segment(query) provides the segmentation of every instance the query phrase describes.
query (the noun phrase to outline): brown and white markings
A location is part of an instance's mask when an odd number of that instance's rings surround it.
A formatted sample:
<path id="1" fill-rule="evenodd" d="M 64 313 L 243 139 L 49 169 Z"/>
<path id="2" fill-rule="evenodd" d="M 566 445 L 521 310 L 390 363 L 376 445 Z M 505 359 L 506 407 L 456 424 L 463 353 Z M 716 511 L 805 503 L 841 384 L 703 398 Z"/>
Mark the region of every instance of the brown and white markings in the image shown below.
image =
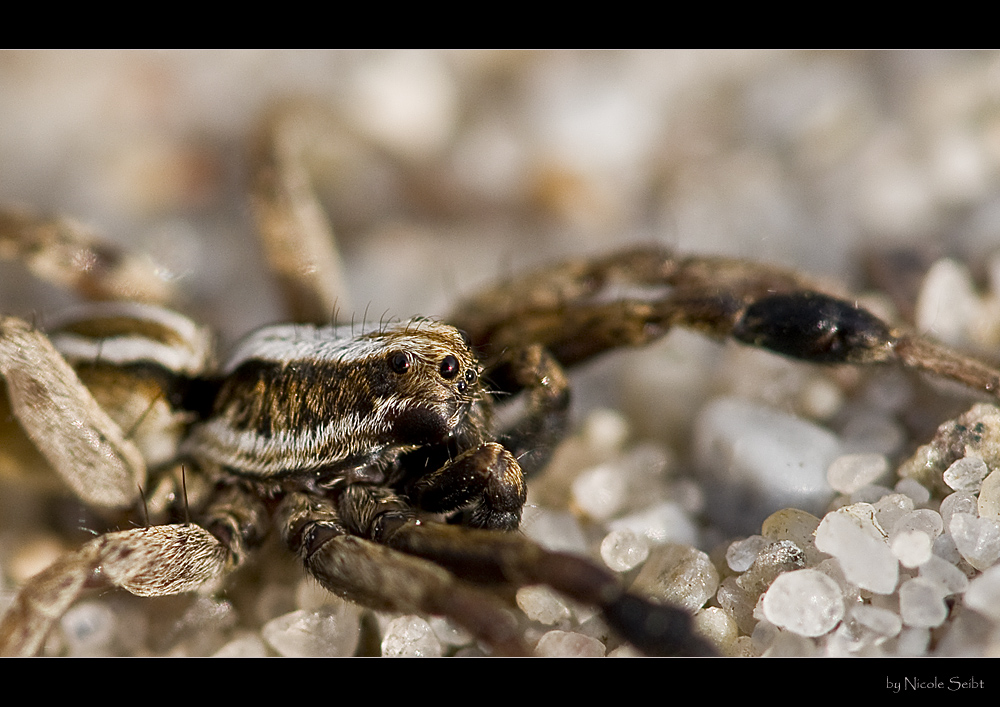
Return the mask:
<path id="1" fill-rule="evenodd" d="M 713 647 L 693 632 L 687 612 L 627 593 L 613 574 L 586 559 L 541 548 L 517 532 L 525 502 L 525 475 L 541 470 L 566 428 L 569 392 L 564 370 L 619 347 L 647 345 L 678 325 L 819 364 L 895 364 L 953 379 L 984 395 L 997 396 L 998 371 L 906 331 L 894 329 L 861 307 L 817 290 L 798 274 L 737 260 L 679 255 L 652 245 L 593 259 L 574 260 L 526 274 L 460 303 L 446 320 L 416 319 L 398 323 L 341 327 L 318 324 L 316 312 L 331 311 L 329 293 L 306 281 L 285 285 L 296 323 L 254 331 L 219 365 L 203 330 L 182 316 L 155 305 L 105 304 L 56 322 L 47 335 L 14 316 L 0 320 L 0 364 L 13 414 L 66 485 L 86 504 L 131 519 L 142 527 L 106 532 L 65 555 L 24 585 L 0 624 L 0 647 L 5 654 L 40 652 L 54 624 L 87 589 L 120 587 L 140 596 L 162 596 L 215 587 L 275 535 L 324 588 L 378 610 L 446 616 L 500 653 L 527 653 L 531 648 L 506 609 L 511 590 L 542 583 L 579 602 L 595 605 L 619 635 L 648 653 L 710 654 Z M 333 241 L 316 238 L 309 200 L 281 198 L 284 167 L 260 157 L 267 180 L 256 191 L 265 242 L 275 254 L 289 232 L 303 231 L 311 245 L 300 252 L 307 263 L 274 263 L 279 273 L 309 272 L 336 259 L 314 254 Z M 0 235 L 2 251 L 22 259 L 36 250 L 36 222 L 19 214 Z M 106 291 L 77 276 L 79 258 L 55 258 L 43 276 L 72 285 L 84 296 Z M 71 227 L 56 243 L 93 247 Z M 101 279 L 115 280 L 125 259 L 109 258 Z M 510 415 L 495 414 L 515 399 L 523 403 Z"/>

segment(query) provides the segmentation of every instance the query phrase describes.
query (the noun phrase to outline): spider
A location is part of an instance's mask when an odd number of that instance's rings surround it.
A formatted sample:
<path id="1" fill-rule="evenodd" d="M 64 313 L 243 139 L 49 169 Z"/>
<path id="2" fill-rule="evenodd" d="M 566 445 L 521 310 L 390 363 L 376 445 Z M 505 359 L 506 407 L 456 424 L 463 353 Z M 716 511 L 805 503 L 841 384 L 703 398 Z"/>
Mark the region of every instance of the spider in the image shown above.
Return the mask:
<path id="1" fill-rule="evenodd" d="M 627 593 L 612 573 L 576 556 L 543 549 L 517 532 L 526 498 L 524 477 L 541 470 L 567 426 L 570 393 L 564 370 L 619 347 L 646 345 L 678 325 L 820 364 L 897 364 L 948 378 L 994 397 L 1000 389 L 1000 372 L 917 335 L 894 329 L 861 307 L 815 289 L 806 278 L 777 268 L 733 259 L 676 255 L 664 247 L 650 246 L 557 264 L 502 283 L 463 302 L 443 320 L 423 318 L 373 325 L 319 325 L 335 305 L 332 244 L 303 225 L 316 211 L 310 194 L 300 188 L 277 140 L 268 140 L 257 158 L 255 193 L 264 244 L 284 284 L 294 323 L 266 327 L 248 335 L 218 364 L 206 332 L 186 317 L 158 305 L 167 295 L 142 288 L 149 281 L 124 254 L 111 254 L 66 222 L 46 222 L 7 211 L 0 221 L 0 244 L 48 277 L 66 282 L 88 297 L 110 300 L 52 322 L 47 334 L 15 316 L 0 319 L 0 365 L 13 415 L 72 492 L 92 507 L 121 511 L 145 504 L 158 523 L 106 533 L 61 558 L 25 584 L 0 624 L 0 650 L 5 654 L 37 654 L 54 624 L 87 588 L 120 587 L 140 596 L 166 596 L 215 585 L 275 531 L 323 588 L 374 609 L 446 616 L 501 654 L 530 653 L 506 610 L 502 591 L 538 583 L 600 609 L 611 628 L 649 654 L 711 655 L 714 648 L 694 632 L 687 612 Z M 306 236 L 288 263 L 288 233 Z M 511 416 L 496 413 L 513 399 L 523 403 Z M 293 273 L 308 271 L 321 274 L 305 282 Z M 121 301 L 137 297 L 155 304 Z"/>

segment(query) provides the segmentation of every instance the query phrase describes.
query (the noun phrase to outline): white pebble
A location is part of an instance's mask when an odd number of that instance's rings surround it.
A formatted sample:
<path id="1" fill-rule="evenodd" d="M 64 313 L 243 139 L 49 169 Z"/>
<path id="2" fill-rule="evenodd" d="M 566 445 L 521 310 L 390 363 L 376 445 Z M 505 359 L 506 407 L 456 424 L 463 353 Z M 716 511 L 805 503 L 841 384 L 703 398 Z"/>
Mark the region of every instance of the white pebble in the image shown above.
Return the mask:
<path id="1" fill-rule="evenodd" d="M 873 484 L 861 488 L 850 495 L 849 500 L 850 504 L 861 503 L 865 503 L 874 504 L 883 498 L 888 496 L 893 495 L 893 490 L 881 485 Z"/>
<path id="2" fill-rule="evenodd" d="M 549 550 L 562 551 L 579 554 L 586 554 L 588 548 L 587 541 L 578 519 L 570 511 L 557 511 L 528 504 L 525 508 L 521 529 L 525 535 Z"/>
<path id="3" fill-rule="evenodd" d="M 571 489 L 574 505 L 595 520 L 606 521 L 628 509 L 646 507 L 661 499 L 664 476 L 669 463 L 668 455 L 663 448 L 652 444 L 640 444 L 610 461 L 585 470 L 574 479 Z"/>
<path id="4" fill-rule="evenodd" d="M 968 269 L 953 259 L 943 258 L 935 262 L 927 272 L 918 296 L 915 317 L 918 330 L 929 333 L 938 340 L 951 346 L 960 346 L 967 342 L 968 332 L 974 328 L 974 324 L 980 317 L 981 304 Z"/>
<path id="5" fill-rule="evenodd" d="M 519 588 L 516 594 L 516 602 L 521 609 L 529 619 L 547 625 L 552 625 L 571 618 L 571 610 L 564 600 L 548 587 L 540 585 L 534 585 Z"/>
<path id="6" fill-rule="evenodd" d="M 826 480 L 826 470 L 841 451 L 840 441 L 831 432 L 810 422 L 749 401 L 735 398 L 720 398 L 709 403 L 696 418 L 694 434 L 695 457 L 707 484 L 715 489 L 707 498 L 709 516 L 732 533 L 754 532 L 765 518 L 781 508 L 793 507 L 816 513 L 824 511 L 833 494 Z"/>
<path id="7" fill-rule="evenodd" d="M 247 633 L 231 640 L 216 652 L 212 657 L 227 658 L 249 658 L 266 657 L 269 655 L 266 644 L 257 634 Z"/>
<path id="8" fill-rule="evenodd" d="M 929 509 L 916 509 L 900 517 L 892 526 L 889 534 L 891 539 L 897 535 L 912 530 L 924 533 L 932 540 L 941 534 L 943 527 L 943 522 L 939 513 Z"/>
<path id="9" fill-rule="evenodd" d="M 844 616 L 844 604 L 840 588 L 833 580 L 821 572 L 807 569 L 785 573 L 777 577 L 763 598 L 763 608 L 767 621 L 802 636 L 813 637 L 823 635 L 834 629 Z"/>
<path id="10" fill-rule="evenodd" d="M 345 603 L 343 607 L 321 607 L 315 610 L 299 610 L 278 617 L 265 624 L 262 629 L 262 635 L 265 641 L 281 655 L 288 657 L 341 657 L 353 655 L 360 635 L 360 626 L 358 609 Z"/>
<path id="11" fill-rule="evenodd" d="M 665 501 L 643 511 L 620 518 L 610 523 L 609 527 L 611 531 L 628 530 L 644 536 L 651 544 L 660 544 L 670 542 L 691 545 L 698 544 L 698 530 L 694 522 L 680 505 L 672 501 Z"/>
<path id="12" fill-rule="evenodd" d="M 908 530 L 894 536 L 891 542 L 891 549 L 894 555 L 903 566 L 910 568 L 919 567 L 930 559 L 932 555 L 932 540 L 926 533 L 915 530 Z"/>
<path id="13" fill-rule="evenodd" d="M 591 518 L 598 521 L 606 521 L 614 517 L 628 502 L 626 482 L 615 465 L 603 464 L 582 472 L 572 483 L 572 497 L 576 506 Z"/>
<path id="14" fill-rule="evenodd" d="M 902 627 L 902 620 L 898 614 L 887 609 L 865 604 L 854 606 L 850 613 L 853 619 L 876 634 L 887 637 L 892 637 L 898 634 Z"/>
<path id="15" fill-rule="evenodd" d="M 984 461 L 978 457 L 968 456 L 957 460 L 948 467 L 943 474 L 943 480 L 951 488 L 957 491 L 966 491 L 972 493 L 977 493 L 983 481 L 989 473 L 989 469 Z"/>
<path id="16" fill-rule="evenodd" d="M 938 626 L 948 617 L 948 608 L 944 600 L 944 596 L 937 584 L 922 578 L 918 577 L 904 582 L 899 589 L 900 615 L 904 623 L 909 626 L 931 628 Z"/>
<path id="17" fill-rule="evenodd" d="M 625 442 L 629 434 L 629 423 L 620 412 L 605 408 L 598 408 L 589 414 L 584 423 L 584 436 L 587 440 L 589 445 L 596 451 L 610 454 L 619 449 Z"/>
<path id="18" fill-rule="evenodd" d="M 441 642 L 428 622 L 419 616 L 406 615 L 398 617 L 390 622 L 385 631 L 382 642 L 382 656 L 387 657 L 438 657 L 442 655 L 443 651 Z"/>
<path id="19" fill-rule="evenodd" d="M 951 535 L 959 552 L 975 569 L 984 570 L 992 566 L 1000 556 L 1000 523 L 987 519 L 982 519 L 966 513 L 954 513 L 951 518 L 949 529 Z"/>
<path id="20" fill-rule="evenodd" d="M 934 540 L 932 551 L 935 556 L 943 559 L 951 564 L 956 565 L 960 562 L 964 562 L 961 554 L 958 550 L 955 544 L 954 539 L 950 533 L 943 533 Z"/>
<path id="21" fill-rule="evenodd" d="M 827 471 L 827 479 L 831 487 L 840 493 L 851 494 L 861 488 L 877 481 L 888 471 L 888 462 L 884 455 L 878 454 L 849 454 L 838 457 L 832 462 Z"/>
<path id="22" fill-rule="evenodd" d="M 739 629 L 734 619 L 724 610 L 719 607 L 707 607 L 695 615 L 694 620 L 696 629 L 701 635 L 705 636 L 719 646 L 725 646 L 735 641 L 739 634 Z"/>
<path id="23" fill-rule="evenodd" d="M 928 561 L 920 566 L 919 576 L 938 585 L 945 596 L 962 593 L 968 588 L 969 580 L 965 573 L 954 564 L 934 554 Z"/>
<path id="24" fill-rule="evenodd" d="M 903 478 L 895 486 L 895 492 L 909 496 L 916 505 L 925 505 L 930 499 L 930 491 L 920 483 L 914 479 L 910 478 Z"/>
<path id="25" fill-rule="evenodd" d="M 942 500 L 939 511 L 942 518 L 943 527 L 950 528 L 952 516 L 956 513 L 966 513 L 974 516 L 978 516 L 978 502 L 976 496 L 970 492 L 959 491 L 949 495 Z"/>
<path id="26" fill-rule="evenodd" d="M 886 534 L 875 518 L 875 508 L 869 504 L 853 504 L 826 515 L 816 531 L 816 548 L 837 558 L 848 581 L 860 587 L 879 594 L 889 594 L 894 590 L 898 579 L 899 564 L 888 545 Z"/>
<path id="27" fill-rule="evenodd" d="M 606 649 L 605 645 L 595 638 L 578 633 L 556 630 L 548 632 L 542 636 L 535 648 L 535 655 L 539 657 L 604 657 Z"/>
<path id="28" fill-rule="evenodd" d="M 993 471 L 984 479 L 980 488 L 978 499 L 978 512 L 980 517 L 995 520 L 1000 520 L 1000 471 Z"/>
<path id="29" fill-rule="evenodd" d="M 619 530 L 610 532 L 603 540 L 600 547 L 601 557 L 609 568 L 617 572 L 625 572 L 634 568 L 646 560 L 650 552 L 649 543 L 645 537 L 630 530 Z"/>
<path id="30" fill-rule="evenodd" d="M 71 607 L 61 618 L 60 622 L 66 642 L 69 656 L 108 656 L 116 633 L 116 618 L 114 612 L 103 603 L 98 601 L 86 601 Z"/>
<path id="31" fill-rule="evenodd" d="M 993 567 L 971 580 L 964 596 L 966 606 L 988 617 L 994 621 L 1000 621 L 1000 567 Z"/>
<path id="32" fill-rule="evenodd" d="M 718 571 L 706 553 L 689 546 L 670 543 L 653 548 L 649 557 L 632 584 L 632 592 L 687 609 L 692 614 L 702 607 L 717 591 L 719 584 Z"/>
<path id="33" fill-rule="evenodd" d="M 768 538 L 759 535 L 755 535 L 740 541 L 733 542 L 727 550 L 726 558 L 729 568 L 735 572 L 745 572 L 750 568 L 761 550 L 771 542 Z"/>
<path id="34" fill-rule="evenodd" d="M 928 628 L 914 627 L 909 627 L 903 629 L 900 633 L 896 643 L 896 653 L 900 656 L 922 656 L 926 655 L 930 640 L 930 633 Z"/>
<path id="35" fill-rule="evenodd" d="M 883 529 L 892 529 L 899 519 L 914 510 L 915 505 L 913 500 L 909 495 L 898 493 L 891 493 L 884 496 L 874 503 L 876 521 Z"/>
<path id="36" fill-rule="evenodd" d="M 474 639 L 470 633 L 464 629 L 455 625 L 448 619 L 441 617 L 430 617 L 428 621 L 437 637 L 444 645 L 453 646 L 464 646 L 472 643 Z"/>

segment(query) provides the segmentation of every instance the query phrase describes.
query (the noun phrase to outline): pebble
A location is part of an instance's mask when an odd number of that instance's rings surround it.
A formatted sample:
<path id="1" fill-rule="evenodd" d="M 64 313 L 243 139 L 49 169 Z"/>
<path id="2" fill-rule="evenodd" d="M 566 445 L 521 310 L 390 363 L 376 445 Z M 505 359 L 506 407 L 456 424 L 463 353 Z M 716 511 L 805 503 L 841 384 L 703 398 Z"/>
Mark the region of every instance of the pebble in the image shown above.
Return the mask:
<path id="1" fill-rule="evenodd" d="M 517 604 L 529 619 L 547 625 L 552 625 L 571 619 L 572 613 L 566 602 L 557 594 L 547 586 L 533 585 L 520 588 L 515 595 Z"/>
<path id="2" fill-rule="evenodd" d="M 395 618 L 391 621 L 385 630 L 382 642 L 382 657 L 440 657 L 443 653 L 442 644 L 429 623 L 419 616 L 406 615 Z"/>
<path id="3" fill-rule="evenodd" d="M 729 568 L 735 572 L 744 572 L 750 568 L 761 550 L 772 541 L 760 535 L 755 535 L 740 541 L 733 542 L 727 550 L 726 559 Z"/>
<path id="4" fill-rule="evenodd" d="M 851 494 L 863 487 L 880 480 L 888 471 L 888 461 L 884 455 L 878 454 L 849 454 L 838 457 L 832 462 L 827 471 L 827 479 L 831 487 L 840 493 Z"/>
<path id="5" fill-rule="evenodd" d="M 649 543 L 644 535 L 640 535 L 630 530 L 616 530 L 606 535 L 600 546 L 601 557 L 609 568 L 617 572 L 626 572 L 641 564 L 648 558 L 650 551 Z"/>
<path id="6" fill-rule="evenodd" d="M 605 645 L 595 638 L 578 633 L 558 630 L 552 630 L 542 636 L 535 648 L 535 655 L 539 657 L 604 657 L 606 650 Z"/>
<path id="7" fill-rule="evenodd" d="M 970 565 L 980 570 L 989 569 L 1000 557 L 1000 523 L 989 519 L 980 518 L 968 513 L 954 513 L 951 518 L 949 529 L 957 549 Z"/>
<path id="8" fill-rule="evenodd" d="M 1000 567 L 993 567 L 970 581 L 968 588 L 964 596 L 965 605 L 974 610 L 995 621 L 1000 621 Z"/>
<path id="9" fill-rule="evenodd" d="M 856 621 L 874 633 L 881 636 L 890 637 L 896 636 L 902 628 L 902 620 L 898 614 L 890 610 L 867 604 L 853 606 L 850 612 L 851 617 Z"/>
<path id="10" fill-rule="evenodd" d="M 703 606 L 715 593 L 719 585 L 719 573 L 707 554 L 692 547 L 672 543 L 655 547 L 631 586 L 633 592 L 687 609 L 692 614 Z"/>
<path id="11" fill-rule="evenodd" d="M 630 531 L 643 536 L 652 544 L 660 544 L 668 542 L 690 545 L 698 544 L 699 535 L 698 530 L 693 520 L 677 502 L 665 501 L 645 510 L 625 516 L 611 522 L 608 527 L 613 531 Z"/>
<path id="12" fill-rule="evenodd" d="M 776 578 L 764 596 L 763 603 L 764 614 L 771 623 L 802 636 L 810 637 L 821 636 L 836 627 L 844 615 L 844 604 L 840 588 L 835 582 L 824 574 L 815 570 L 806 569 L 783 574 Z"/>
<path id="13" fill-rule="evenodd" d="M 987 518 L 996 521 L 1000 521 L 1000 471 L 993 471 L 983 481 L 979 490 L 978 503 L 978 513 L 981 518 Z"/>
<path id="14" fill-rule="evenodd" d="M 978 492 L 983 481 L 990 472 L 986 464 L 980 457 L 967 456 L 957 460 L 948 467 L 943 474 L 943 480 L 951 488 L 957 491 L 966 491 L 972 493 Z"/>
<path id="15" fill-rule="evenodd" d="M 833 556 L 839 561 L 847 579 L 858 586 L 880 594 L 889 594 L 896 588 L 899 564 L 888 545 L 886 534 L 875 518 L 875 507 L 862 503 L 842 508 L 827 515 L 820 524 L 816 533 L 816 548 Z"/>
<path id="16" fill-rule="evenodd" d="M 897 534 L 891 541 L 891 549 L 893 554 L 904 567 L 911 568 L 919 567 L 930 559 L 932 555 L 932 540 L 927 534 L 916 530 L 910 530 Z"/>
<path id="17" fill-rule="evenodd" d="M 899 593 L 900 615 L 904 623 L 909 626 L 916 627 L 934 628 L 944 622 L 948 615 L 948 608 L 944 600 L 944 595 L 939 586 L 935 583 L 923 578 L 917 577 L 906 581 L 900 586 Z"/>
<path id="18" fill-rule="evenodd" d="M 827 468 L 840 454 L 840 442 L 831 432 L 808 421 L 750 401 L 734 398 L 719 398 L 708 404 L 695 421 L 694 444 L 696 460 L 707 484 L 715 489 L 707 498 L 707 512 L 713 520 L 731 533 L 748 535 L 757 532 L 762 521 L 780 508 L 793 507 L 820 514 L 832 498 L 833 493 L 826 480 Z"/>
<path id="19" fill-rule="evenodd" d="M 262 627 L 262 637 L 279 654 L 286 657 L 344 657 L 353 655 L 360 636 L 359 608 L 346 604 L 342 607 L 323 607 L 313 610 L 298 610 L 275 618 Z"/>

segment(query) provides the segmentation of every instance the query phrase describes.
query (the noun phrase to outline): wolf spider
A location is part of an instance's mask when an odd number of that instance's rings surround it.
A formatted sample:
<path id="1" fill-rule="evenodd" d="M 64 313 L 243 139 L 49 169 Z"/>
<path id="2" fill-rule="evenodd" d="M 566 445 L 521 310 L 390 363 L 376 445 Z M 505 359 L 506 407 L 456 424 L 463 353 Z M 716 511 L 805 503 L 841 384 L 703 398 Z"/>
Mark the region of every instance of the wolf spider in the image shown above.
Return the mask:
<path id="1" fill-rule="evenodd" d="M 375 609 L 446 616 L 500 653 L 528 654 L 499 590 L 543 583 L 578 601 L 595 605 L 620 636 L 649 654 L 710 655 L 714 649 L 694 632 L 686 612 L 627 593 L 612 573 L 576 556 L 545 550 L 517 532 L 526 496 L 524 477 L 542 468 L 567 425 L 569 391 L 564 370 L 618 347 L 645 345 L 679 325 L 819 364 L 892 364 L 934 373 L 995 397 L 1000 373 L 907 331 L 894 330 L 865 309 L 814 289 L 804 277 L 775 268 L 732 259 L 679 256 L 657 245 L 567 262 L 508 281 L 460 304 L 443 322 L 424 318 L 378 325 L 320 325 L 334 308 L 336 259 L 331 239 L 315 226 L 316 205 L 298 180 L 279 140 L 268 139 L 258 151 L 254 192 L 263 239 L 296 323 L 262 328 L 246 337 L 220 366 L 215 363 L 207 333 L 188 319 L 158 305 L 170 296 L 155 289 L 136 263 L 89 240 L 73 225 L 5 212 L 0 219 L 0 252 L 20 258 L 40 273 L 104 303 L 54 323 L 47 335 L 15 316 L 0 318 L 0 366 L 14 416 L 68 487 L 87 505 L 110 510 L 133 509 L 149 499 L 174 498 L 153 514 L 174 521 L 106 533 L 64 556 L 24 585 L 0 624 L 0 653 L 39 653 L 53 625 L 87 589 L 118 586 L 140 596 L 165 596 L 211 586 L 240 565 L 274 528 L 319 584 L 336 594 Z M 494 412 L 515 396 L 524 402 L 518 415 L 503 424 Z M 288 235 L 304 236 L 303 245 L 289 250 Z M 267 128 L 271 137 L 282 128 L 277 118 Z M 294 273 L 319 272 L 309 281 Z M 154 304 L 124 302 L 137 296 Z"/>

